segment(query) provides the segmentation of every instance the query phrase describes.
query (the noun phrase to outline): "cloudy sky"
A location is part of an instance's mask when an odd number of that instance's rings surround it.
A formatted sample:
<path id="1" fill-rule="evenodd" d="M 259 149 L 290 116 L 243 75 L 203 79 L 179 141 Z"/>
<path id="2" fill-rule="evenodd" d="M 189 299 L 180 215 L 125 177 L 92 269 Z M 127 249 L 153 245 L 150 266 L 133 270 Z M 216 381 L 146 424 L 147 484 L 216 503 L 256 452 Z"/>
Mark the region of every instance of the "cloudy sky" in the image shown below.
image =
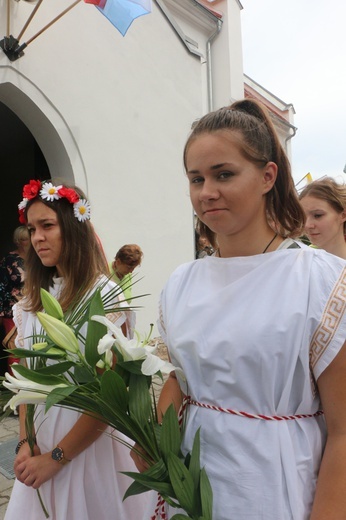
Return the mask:
<path id="1" fill-rule="evenodd" d="M 346 161 L 346 0 L 240 0 L 244 8 L 241 13 L 242 25 L 244 73 L 285 102 L 293 104 L 296 112 L 294 123 L 298 130 L 292 141 L 292 162 L 294 177 L 296 182 L 310 171 L 314 180 L 324 175 L 330 175 L 346 181 L 346 176 L 343 172 Z"/>

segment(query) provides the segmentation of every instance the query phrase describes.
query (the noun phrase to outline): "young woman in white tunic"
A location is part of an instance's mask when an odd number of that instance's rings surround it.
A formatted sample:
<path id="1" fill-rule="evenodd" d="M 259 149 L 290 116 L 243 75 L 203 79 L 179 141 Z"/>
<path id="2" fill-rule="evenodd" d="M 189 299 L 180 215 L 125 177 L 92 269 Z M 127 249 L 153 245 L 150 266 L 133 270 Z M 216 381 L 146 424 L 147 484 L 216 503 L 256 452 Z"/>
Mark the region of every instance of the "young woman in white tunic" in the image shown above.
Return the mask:
<path id="1" fill-rule="evenodd" d="M 195 125 L 185 147 L 184 157 L 192 204 L 200 222 L 200 231 L 218 251 L 214 256 L 182 265 L 171 275 L 161 295 L 159 327 L 173 363 L 184 371 L 186 381 L 178 375 L 169 378 L 162 391 L 159 406 L 162 415 L 173 401 L 178 411 L 184 395 L 191 399 L 187 409 L 183 449 L 189 452 L 198 427 L 201 435 L 201 465 L 205 467 L 213 490 L 213 520 L 346 520 L 346 319 L 346 261 L 322 251 L 313 249 L 293 240 L 303 231 L 304 216 L 298 200 L 287 159 L 265 109 L 253 100 L 244 100 L 205 116 Z M 144 470 L 143 461 L 133 452 L 138 469 Z M 178 511 L 169 508 L 169 519 Z"/>
<path id="2" fill-rule="evenodd" d="M 345 239 L 346 231 L 346 187 L 344 183 L 341 183 L 330 177 L 325 177 L 310 183 L 300 192 L 299 198 L 306 216 L 305 228 L 305 232 L 312 244 L 342 258 L 346 259 L 346 243 Z"/>
<path id="3" fill-rule="evenodd" d="M 136 519 L 146 500 L 145 495 L 122 501 L 125 491 L 132 481 L 119 472 L 135 468 L 129 454 L 129 450 L 108 435 L 113 432 L 101 422 L 91 417 L 58 407 L 52 407 L 46 415 L 42 404 L 37 406 L 35 416 L 36 443 L 33 457 L 29 448 L 25 426 L 25 408 L 22 404 L 20 411 L 20 440 L 14 464 L 16 479 L 6 514 L 6 520 L 45 520 L 45 516 L 37 494 L 38 488 L 51 520 L 127 520 Z M 18 329 L 17 346 L 31 349 L 33 331 L 42 329 L 35 315 L 41 307 L 39 288 L 43 287 L 58 298 L 64 310 L 76 304 L 76 294 L 79 301 L 89 295 L 98 286 L 106 283 L 101 292 L 108 292 L 116 286 L 106 279 L 107 265 L 89 218 L 89 204 L 79 189 L 68 190 L 64 187 L 32 180 L 24 189 L 24 197 L 28 199 L 21 210 L 22 220 L 26 220 L 31 239 L 31 244 L 26 263 L 25 299 L 15 306 L 14 318 Z M 121 311 L 108 315 L 120 326 L 126 326 L 126 312 Z M 113 305 L 117 307 L 118 299 L 114 297 Z"/>

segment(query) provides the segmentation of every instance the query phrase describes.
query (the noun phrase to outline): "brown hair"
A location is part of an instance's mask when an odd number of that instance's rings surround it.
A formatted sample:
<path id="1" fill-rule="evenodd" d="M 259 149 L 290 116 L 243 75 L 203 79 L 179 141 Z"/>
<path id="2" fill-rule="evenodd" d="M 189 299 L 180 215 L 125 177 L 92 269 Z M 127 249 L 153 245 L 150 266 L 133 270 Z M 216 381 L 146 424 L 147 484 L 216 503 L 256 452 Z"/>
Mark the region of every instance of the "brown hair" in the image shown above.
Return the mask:
<path id="1" fill-rule="evenodd" d="M 275 163 L 279 169 L 276 181 L 273 187 L 266 195 L 266 207 L 268 219 L 282 236 L 298 237 L 304 228 L 305 216 L 299 202 L 291 172 L 290 164 L 283 148 L 280 143 L 275 129 L 266 108 L 256 100 L 246 99 L 236 102 L 229 106 L 210 113 L 201 118 L 193 127 L 184 149 L 184 164 L 186 169 L 186 157 L 190 144 L 200 135 L 206 133 L 215 133 L 219 131 L 227 130 L 240 133 L 242 137 L 238 142 L 241 151 L 245 158 L 257 165 L 264 165 L 270 161 Z M 197 225 L 197 233 L 206 236 L 212 245 L 216 247 L 216 234 L 202 222 L 198 220 Z"/>
<path id="2" fill-rule="evenodd" d="M 312 182 L 306 185 L 299 195 L 300 200 L 307 196 L 311 196 L 326 201 L 337 213 L 341 213 L 346 210 L 346 186 L 337 182 L 332 177 L 323 177 L 323 178 Z M 346 222 L 344 222 L 344 233 L 346 233 Z"/>
<path id="3" fill-rule="evenodd" d="M 61 231 L 62 241 L 61 260 L 59 260 L 64 277 L 64 282 L 59 301 L 64 311 L 74 307 L 87 293 L 95 284 L 99 276 L 108 273 L 108 266 L 100 247 L 99 242 L 91 222 L 87 220 L 81 222 L 74 216 L 73 205 L 65 198 L 58 199 L 50 202 L 38 196 L 28 202 L 25 212 L 27 218 L 27 212 L 31 205 L 38 201 L 55 211 Z M 56 274 L 56 268 L 44 266 L 31 245 L 26 258 L 26 271 L 24 289 L 24 293 L 26 297 L 26 310 L 36 312 L 42 308 L 40 293 L 41 287 L 47 290 L 53 285 L 53 278 Z M 75 190 L 82 198 L 86 198 L 83 192 L 75 186 L 68 186 Z"/>
<path id="4" fill-rule="evenodd" d="M 129 244 L 122 246 L 116 254 L 115 260 L 119 260 L 123 263 L 132 268 L 134 268 L 140 265 L 142 260 L 143 254 L 142 250 L 138 245 L 134 244 Z"/>

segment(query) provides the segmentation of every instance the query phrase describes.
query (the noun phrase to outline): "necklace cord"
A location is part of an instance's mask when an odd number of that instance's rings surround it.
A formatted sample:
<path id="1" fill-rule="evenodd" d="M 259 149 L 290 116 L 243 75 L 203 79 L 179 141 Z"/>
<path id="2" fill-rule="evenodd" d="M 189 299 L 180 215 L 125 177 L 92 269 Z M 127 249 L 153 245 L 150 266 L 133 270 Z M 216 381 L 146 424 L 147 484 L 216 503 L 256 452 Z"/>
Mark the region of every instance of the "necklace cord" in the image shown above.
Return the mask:
<path id="1" fill-rule="evenodd" d="M 278 235 L 278 233 L 275 233 L 274 237 L 272 238 L 265 248 L 262 253 L 263 254 L 267 251 L 270 246 L 274 241 Z M 220 259 L 221 257 L 220 250 L 219 247 L 216 251 L 216 257 L 217 255 Z"/>
<path id="2" fill-rule="evenodd" d="M 276 233 L 273 238 L 272 238 L 268 244 L 265 248 L 263 252 L 261 253 L 263 254 L 265 253 L 272 243 L 273 243 L 276 238 L 278 234 Z"/>

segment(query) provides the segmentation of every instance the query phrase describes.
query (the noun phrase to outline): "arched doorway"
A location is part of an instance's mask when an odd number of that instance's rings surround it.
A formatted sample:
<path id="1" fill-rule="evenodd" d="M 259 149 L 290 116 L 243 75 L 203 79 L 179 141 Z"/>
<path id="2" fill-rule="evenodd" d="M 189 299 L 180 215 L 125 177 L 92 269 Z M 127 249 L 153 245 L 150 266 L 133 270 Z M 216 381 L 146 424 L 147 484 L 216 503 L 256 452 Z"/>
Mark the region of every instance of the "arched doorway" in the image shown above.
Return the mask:
<path id="1" fill-rule="evenodd" d="M 18 218 L 18 211 L 17 207 L 22 198 L 22 186 L 31 179 L 45 179 L 50 178 L 50 174 L 48 166 L 44 156 L 38 144 L 29 130 L 26 126 L 12 110 L 7 107 L 4 103 L 0 102 L 0 156 L 2 188 L 0 192 L 0 258 L 12 247 L 12 237 L 14 229 L 19 225 Z"/>

